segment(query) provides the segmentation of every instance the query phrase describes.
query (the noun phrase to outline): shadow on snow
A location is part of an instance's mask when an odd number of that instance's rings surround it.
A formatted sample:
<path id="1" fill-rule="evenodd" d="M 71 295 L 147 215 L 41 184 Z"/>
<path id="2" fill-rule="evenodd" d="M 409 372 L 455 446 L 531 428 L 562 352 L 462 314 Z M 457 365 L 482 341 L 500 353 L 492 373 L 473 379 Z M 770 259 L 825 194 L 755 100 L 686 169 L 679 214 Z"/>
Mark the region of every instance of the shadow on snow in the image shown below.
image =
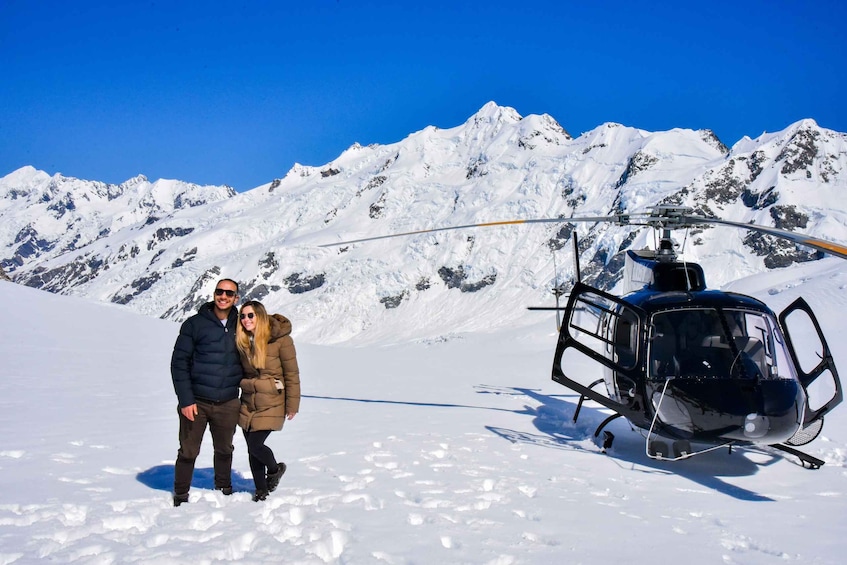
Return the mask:
<path id="1" fill-rule="evenodd" d="M 539 403 L 536 407 L 525 405 L 521 410 L 464 404 L 422 402 L 308 395 L 303 398 L 418 407 L 458 408 L 499 411 L 531 416 L 535 432 L 486 426 L 490 432 L 513 443 L 603 455 L 593 436 L 594 429 L 610 414 L 607 410 L 590 406 L 590 402 L 583 405 L 578 423 L 572 421 L 578 398 L 577 394 L 559 395 L 546 395 L 529 388 L 477 385 L 477 393 L 529 398 Z M 757 454 L 768 459 L 763 462 L 755 462 L 744 456 L 742 448 L 716 450 L 677 462 L 655 460 L 648 457 L 644 450 L 645 438 L 621 420 L 615 420 L 605 428 L 615 433 L 615 444 L 608 450 L 610 462 L 630 462 L 632 472 L 676 474 L 703 486 L 734 498 L 750 501 L 774 501 L 769 497 L 725 482 L 719 477 L 748 476 L 756 474 L 760 467 L 770 465 L 780 460 L 781 456 L 756 450 Z"/>
<path id="2" fill-rule="evenodd" d="M 645 437 L 619 418 L 605 427 L 615 434 L 614 444 L 607 452 L 611 461 L 632 463 L 630 469 L 634 472 L 645 472 L 675 474 L 705 487 L 740 500 L 755 501 L 774 501 L 771 498 L 725 482 L 719 477 L 748 476 L 756 474 L 761 466 L 767 466 L 779 461 L 782 457 L 756 450 L 756 453 L 767 458 L 765 462 L 754 462 L 743 455 L 743 448 L 719 449 L 676 462 L 651 459 L 645 452 Z M 490 387 L 482 385 L 477 387 L 480 394 L 521 395 L 536 400 L 540 404 L 534 408 L 527 406 L 519 412 L 534 415 L 533 424 L 538 433 L 485 426 L 493 433 L 513 443 L 530 444 L 548 448 L 593 452 L 599 455 L 603 453 L 597 444 L 593 434 L 598 425 L 609 416 L 610 411 L 583 403 L 578 423 L 572 422 L 579 396 L 575 394 L 561 395 L 544 395 L 532 389 L 513 387 Z"/>
<path id="3" fill-rule="evenodd" d="M 174 465 L 159 465 L 138 473 L 136 479 L 143 484 L 153 489 L 172 492 L 174 483 Z M 214 490 L 214 468 L 195 468 L 191 484 L 192 488 Z M 252 477 L 245 477 L 237 472 L 232 472 L 232 486 L 234 492 L 253 492 L 255 488 Z"/>

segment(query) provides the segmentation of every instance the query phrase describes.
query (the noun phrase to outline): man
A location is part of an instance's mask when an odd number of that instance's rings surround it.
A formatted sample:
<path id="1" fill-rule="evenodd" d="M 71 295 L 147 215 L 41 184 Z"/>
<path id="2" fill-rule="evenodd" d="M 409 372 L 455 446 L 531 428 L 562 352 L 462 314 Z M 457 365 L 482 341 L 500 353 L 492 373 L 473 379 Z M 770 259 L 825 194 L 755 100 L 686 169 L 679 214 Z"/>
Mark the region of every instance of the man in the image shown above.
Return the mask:
<path id="1" fill-rule="evenodd" d="M 174 469 L 174 506 L 187 502 L 195 464 L 207 425 L 211 433 L 214 451 L 214 487 L 227 495 L 232 494 L 231 473 L 234 435 L 239 416 L 240 402 L 238 397 L 242 371 L 239 355 L 235 345 L 235 336 L 238 319 L 237 310 L 234 306 L 238 299 L 238 284 L 230 279 L 221 279 L 216 285 L 213 302 L 205 303 L 198 312 L 183 323 L 174 347 L 171 363 L 172 380 L 178 400 L 180 445 Z"/>

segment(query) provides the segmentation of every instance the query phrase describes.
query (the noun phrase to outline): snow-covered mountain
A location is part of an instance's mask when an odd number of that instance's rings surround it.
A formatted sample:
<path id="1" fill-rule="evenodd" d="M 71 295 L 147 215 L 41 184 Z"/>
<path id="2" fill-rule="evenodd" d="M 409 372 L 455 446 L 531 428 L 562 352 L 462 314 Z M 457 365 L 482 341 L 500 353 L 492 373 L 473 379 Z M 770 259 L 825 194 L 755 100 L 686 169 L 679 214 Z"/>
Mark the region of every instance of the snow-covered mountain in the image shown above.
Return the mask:
<path id="1" fill-rule="evenodd" d="M 583 278 L 609 290 L 619 282 L 623 250 L 653 245 L 653 234 L 648 230 L 604 224 L 568 224 L 567 217 L 642 211 L 655 204 L 680 204 L 730 220 L 776 226 L 847 243 L 847 135 L 821 128 L 812 120 L 802 120 L 779 132 L 739 140 L 730 150 L 710 131 L 675 130 L 652 133 L 609 122 L 574 138 L 549 115 L 520 116 L 514 109 L 489 103 L 464 123 L 448 130 L 428 127 L 392 145 L 354 145 L 323 167 L 295 166 L 282 178 L 240 194 L 227 187 L 201 187 L 177 181 L 150 182 L 142 176 L 117 185 L 52 176 L 27 166 L 0 179 L 0 265 L 17 282 L 58 293 L 77 295 L 125 305 L 141 313 L 177 321 L 185 318 L 207 299 L 216 280 L 225 276 L 240 281 L 243 297 L 259 299 L 296 320 L 298 336 L 315 343 L 448 338 L 452 332 L 480 331 L 538 320 L 523 306 L 552 303 L 551 286 L 574 277 L 569 234 L 578 231 Z M 764 236 L 719 227 L 676 234 L 687 258 L 701 262 L 712 288 L 763 271 L 817 258 L 816 254 Z M 562 217 L 562 224 L 525 225 L 442 232 L 329 248 L 318 245 L 363 237 L 453 225 L 542 217 Z"/>

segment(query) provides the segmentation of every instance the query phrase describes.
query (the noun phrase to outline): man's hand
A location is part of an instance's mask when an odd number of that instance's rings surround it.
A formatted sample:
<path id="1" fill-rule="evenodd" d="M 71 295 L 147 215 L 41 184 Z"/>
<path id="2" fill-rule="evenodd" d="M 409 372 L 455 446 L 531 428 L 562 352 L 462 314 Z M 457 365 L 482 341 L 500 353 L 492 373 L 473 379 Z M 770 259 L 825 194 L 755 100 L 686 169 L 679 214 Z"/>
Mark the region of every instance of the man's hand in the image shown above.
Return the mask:
<path id="1" fill-rule="evenodd" d="M 294 413 L 287 413 L 286 416 L 287 420 L 291 420 L 295 417 L 296 413 L 296 412 Z"/>
<path id="2" fill-rule="evenodd" d="M 193 422 L 198 412 L 197 405 L 193 404 L 188 406 L 181 408 L 181 412 L 184 417 Z"/>

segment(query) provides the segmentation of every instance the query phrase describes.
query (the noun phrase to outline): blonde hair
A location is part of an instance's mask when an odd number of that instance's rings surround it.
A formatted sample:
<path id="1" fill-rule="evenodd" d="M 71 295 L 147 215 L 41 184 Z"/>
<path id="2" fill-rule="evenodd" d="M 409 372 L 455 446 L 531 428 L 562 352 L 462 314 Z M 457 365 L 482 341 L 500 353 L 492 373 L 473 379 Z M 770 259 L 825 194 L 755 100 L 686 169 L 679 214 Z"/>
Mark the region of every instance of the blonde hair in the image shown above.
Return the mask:
<path id="1" fill-rule="evenodd" d="M 270 339 L 270 324 L 267 312 L 263 305 L 257 301 L 247 301 L 241 307 L 241 311 L 248 306 L 252 308 L 256 318 L 255 323 L 254 332 L 249 332 L 243 328 L 243 324 L 238 323 L 236 333 L 236 344 L 240 353 L 249 360 L 254 368 L 259 369 L 265 368 L 267 346 Z"/>

